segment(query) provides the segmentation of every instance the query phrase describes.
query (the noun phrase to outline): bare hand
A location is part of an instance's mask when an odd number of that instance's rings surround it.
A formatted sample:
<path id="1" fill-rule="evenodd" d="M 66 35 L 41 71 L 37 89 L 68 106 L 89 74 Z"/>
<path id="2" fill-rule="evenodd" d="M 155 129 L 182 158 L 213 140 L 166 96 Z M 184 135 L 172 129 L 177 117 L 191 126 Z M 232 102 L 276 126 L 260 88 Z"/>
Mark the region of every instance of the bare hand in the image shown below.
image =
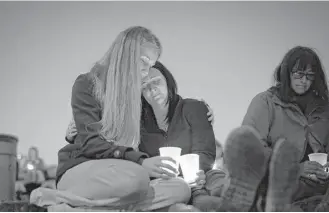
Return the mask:
<path id="1" fill-rule="evenodd" d="M 194 182 L 191 183 L 190 186 L 195 187 L 201 188 L 205 185 L 206 181 L 206 176 L 203 170 L 201 170 L 197 173 L 197 177 Z"/>
<path id="2" fill-rule="evenodd" d="M 324 166 L 323 166 L 317 162 L 313 161 L 306 161 L 301 164 L 301 176 L 302 176 L 306 178 L 314 180 L 319 179 L 324 179 L 324 180 L 329 178 L 329 175 L 325 170 Z"/>
<path id="3" fill-rule="evenodd" d="M 170 157 L 166 157 L 156 156 L 151 158 L 147 158 L 143 161 L 142 165 L 148 172 L 150 177 L 161 178 L 165 179 L 169 179 L 176 176 L 178 173 L 177 169 L 176 169 L 170 165 L 163 162 L 164 161 L 169 161 L 175 163 L 176 163 L 176 161 Z M 165 170 L 164 168 L 168 169 L 170 171 Z"/>
<path id="4" fill-rule="evenodd" d="M 211 122 L 212 126 L 214 123 L 214 113 L 212 109 L 206 102 L 204 99 L 201 99 L 202 102 L 207 106 L 208 110 L 207 117 L 208 115 L 208 121 Z"/>
<path id="5" fill-rule="evenodd" d="M 77 134 L 77 129 L 74 121 L 73 118 L 70 122 L 68 127 L 66 131 L 66 137 L 69 141 L 73 141 Z"/>

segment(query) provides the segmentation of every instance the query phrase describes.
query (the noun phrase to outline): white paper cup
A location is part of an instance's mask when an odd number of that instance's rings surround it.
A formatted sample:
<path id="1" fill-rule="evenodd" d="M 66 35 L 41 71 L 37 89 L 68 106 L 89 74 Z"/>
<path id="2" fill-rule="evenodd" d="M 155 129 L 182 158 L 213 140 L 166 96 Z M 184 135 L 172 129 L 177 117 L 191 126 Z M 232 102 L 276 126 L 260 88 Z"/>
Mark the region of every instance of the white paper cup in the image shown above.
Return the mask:
<path id="1" fill-rule="evenodd" d="M 327 159 L 328 155 L 324 153 L 313 153 L 308 155 L 310 161 L 315 161 L 322 165 L 323 166 L 327 163 Z"/>
<path id="2" fill-rule="evenodd" d="M 181 154 L 181 148 L 177 147 L 161 147 L 163 148 L 159 148 L 160 156 L 165 157 L 170 157 L 176 161 L 176 164 L 170 161 L 165 160 L 162 162 L 170 165 L 176 169 L 178 170 L 179 166 L 179 158 Z M 163 168 L 164 169 L 167 171 L 172 172 L 169 169 Z"/>
<path id="3" fill-rule="evenodd" d="M 192 183 L 196 180 L 198 171 L 199 171 L 199 155 L 197 154 L 188 154 L 180 156 L 180 166 L 183 174 L 184 180 L 188 183 Z"/>

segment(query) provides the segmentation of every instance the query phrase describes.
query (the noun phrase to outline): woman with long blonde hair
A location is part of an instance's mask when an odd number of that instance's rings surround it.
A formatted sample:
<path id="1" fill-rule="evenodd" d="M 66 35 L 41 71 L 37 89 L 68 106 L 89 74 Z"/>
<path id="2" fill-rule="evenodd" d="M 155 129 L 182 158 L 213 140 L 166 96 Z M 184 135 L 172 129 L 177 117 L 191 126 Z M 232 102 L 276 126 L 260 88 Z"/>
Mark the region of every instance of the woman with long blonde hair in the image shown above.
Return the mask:
<path id="1" fill-rule="evenodd" d="M 57 190 L 53 200 L 44 200 L 52 196 L 45 196 L 49 191 L 39 189 L 39 197 L 36 192 L 31 201 L 39 206 L 43 206 L 50 203 L 54 206 L 64 204 L 75 207 L 83 206 L 127 209 L 134 205 L 134 210 L 144 210 L 149 211 L 158 209 L 169 208 L 175 209 L 174 206 L 187 207 L 183 204 L 188 202 L 191 194 L 189 186 L 181 179 L 175 177 L 176 170 L 168 164 L 163 163 L 164 160 L 175 161 L 167 157 L 150 157 L 145 153 L 138 151 L 140 138 L 141 96 L 141 87 L 143 78 L 147 77 L 149 70 L 159 58 L 162 48 L 158 38 L 149 30 L 140 26 L 128 28 L 119 34 L 103 58 L 94 65 L 90 72 L 79 75 L 73 86 L 71 103 L 77 131 L 77 135 L 73 144 L 68 144 L 58 152 L 59 162 L 57 172 Z M 150 178 L 163 178 L 169 180 L 165 182 L 150 181 Z"/>

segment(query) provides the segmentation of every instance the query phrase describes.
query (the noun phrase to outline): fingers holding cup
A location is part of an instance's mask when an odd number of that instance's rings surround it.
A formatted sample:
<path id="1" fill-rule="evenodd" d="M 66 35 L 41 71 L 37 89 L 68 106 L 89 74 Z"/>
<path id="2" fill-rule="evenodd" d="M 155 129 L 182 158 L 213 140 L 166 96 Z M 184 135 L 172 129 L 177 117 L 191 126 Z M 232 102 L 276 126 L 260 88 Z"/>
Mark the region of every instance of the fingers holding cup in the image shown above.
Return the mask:
<path id="1" fill-rule="evenodd" d="M 206 183 L 206 176 L 203 170 L 201 170 L 197 172 L 197 177 L 196 181 L 197 185 L 202 186 Z"/>

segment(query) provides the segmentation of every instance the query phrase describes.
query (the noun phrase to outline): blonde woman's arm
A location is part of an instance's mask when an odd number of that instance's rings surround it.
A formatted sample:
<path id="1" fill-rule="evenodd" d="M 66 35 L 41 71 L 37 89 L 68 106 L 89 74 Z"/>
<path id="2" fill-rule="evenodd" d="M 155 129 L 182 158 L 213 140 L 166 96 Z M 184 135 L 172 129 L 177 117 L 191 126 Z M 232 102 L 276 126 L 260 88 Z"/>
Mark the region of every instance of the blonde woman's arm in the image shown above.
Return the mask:
<path id="1" fill-rule="evenodd" d="M 141 159 L 149 156 L 142 152 L 135 151 L 133 148 L 124 146 L 116 145 L 114 143 L 106 141 L 99 133 L 101 125 L 97 123 L 101 120 L 101 110 L 100 106 L 94 97 L 92 87 L 92 82 L 87 75 L 83 74 L 78 77 L 74 84 L 72 91 L 72 97 L 71 102 L 73 113 L 73 115 L 77 131 L 79 133 L 79 137 L 75 139 L 74 144 L 80 145 L 81 147 L 78 152 L 76 157 L 80 156 L 93 159 L 104 159 L 111 158 L 122 159 L 135 162 L 140 164 L 142 163 Z"/>

